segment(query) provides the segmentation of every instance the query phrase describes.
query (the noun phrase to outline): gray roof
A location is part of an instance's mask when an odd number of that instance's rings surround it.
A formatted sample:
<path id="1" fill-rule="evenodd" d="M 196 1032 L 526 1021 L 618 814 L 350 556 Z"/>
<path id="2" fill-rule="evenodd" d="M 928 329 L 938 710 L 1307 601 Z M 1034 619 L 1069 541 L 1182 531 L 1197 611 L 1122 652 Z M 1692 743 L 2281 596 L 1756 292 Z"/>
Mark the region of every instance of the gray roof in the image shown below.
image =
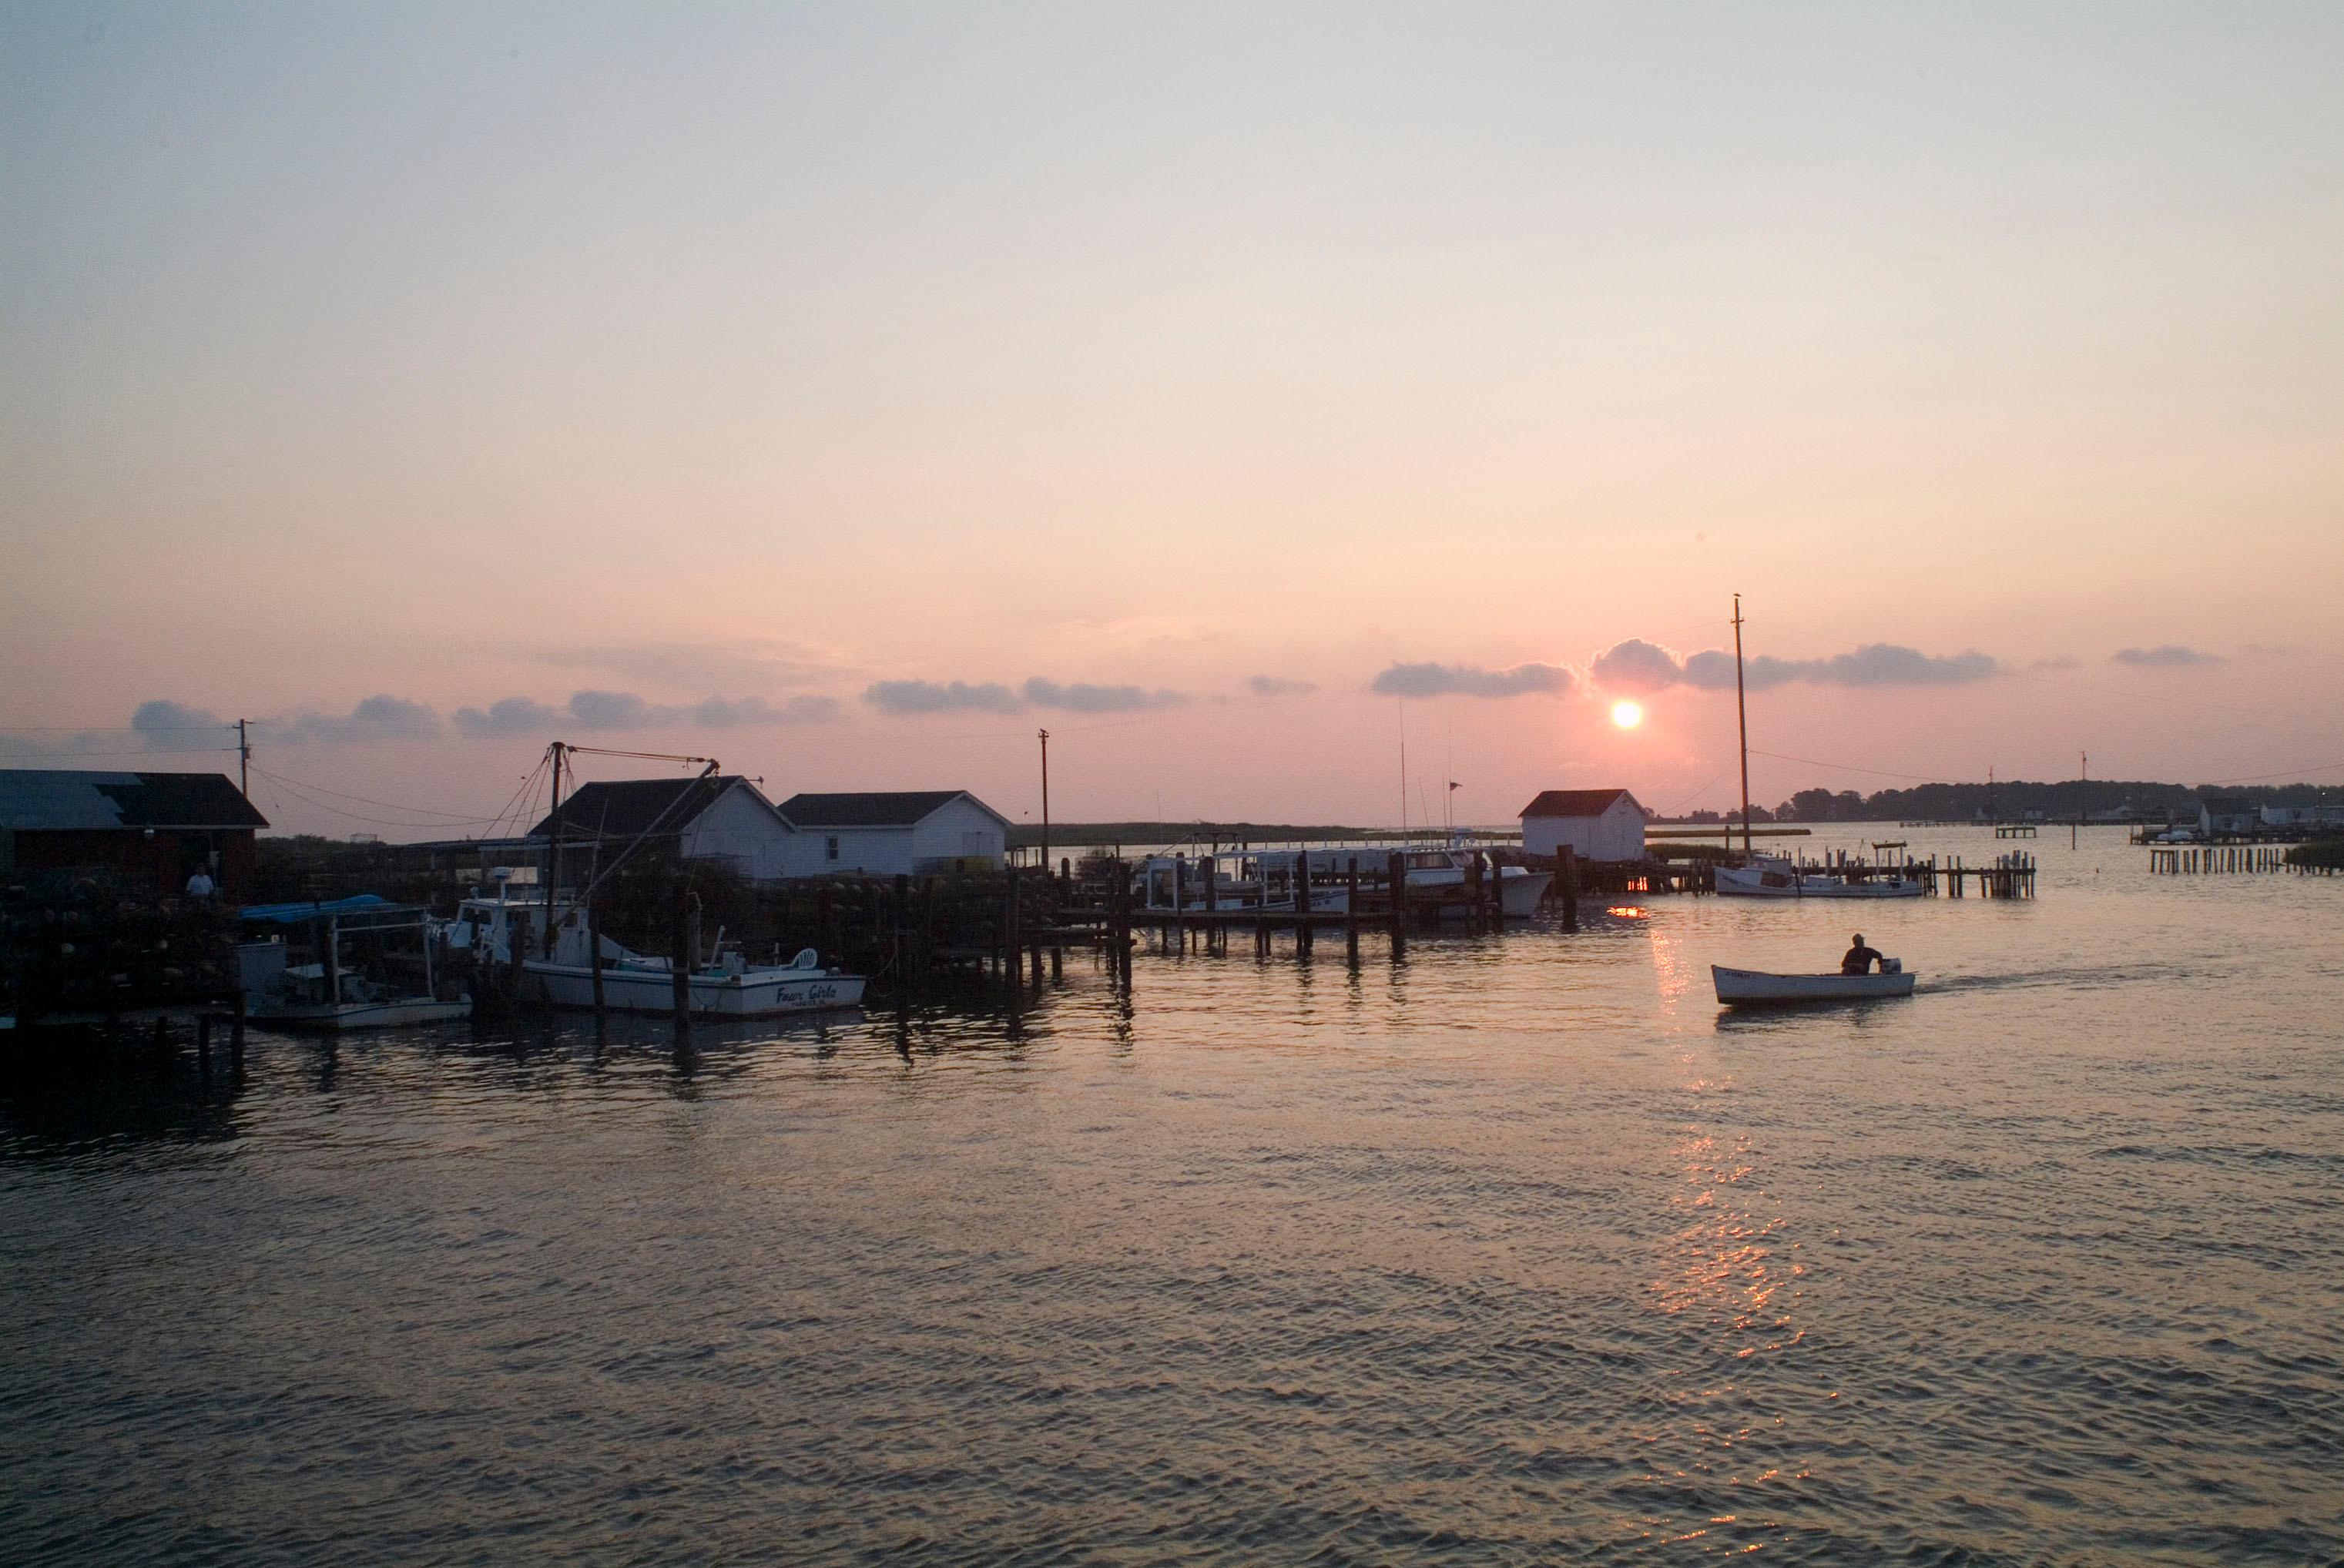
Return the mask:
<path id="1" fill-rule="evenodd" d="M 910 827 L 953 801 L 964 799 L 1006 827 L 1007 819 L 965 790 L 934 790 L 930 791 L 874 791 L 834 793 L 800 793 L 780 803 L 777 809 L 792 824 L 802 829 L 813 828 Z"/>
<path id="2" fill-rule="evenodd" d="M 266 828 L 269 823 L 223 774 L 207 773 L 115 772 L 25 769 L 0 771 L 0 829 L 15 831 L 170 829 L 231 829 Z"/>
<path id="3" fill-rule="evenodd" d="M 770 804 L 740 775 L 717 775 L 713 777 L 593 781 L 583 785 L 562 801 L 560 809 L 564 841 L 601 838 L 627 839 L 655 830 L 662 834 L 681 833 L 732 789 L 743 786 L 769 811 Z M 531 839 L 550 839 L 555 816 L 551 812 L 529 831 Z"/>

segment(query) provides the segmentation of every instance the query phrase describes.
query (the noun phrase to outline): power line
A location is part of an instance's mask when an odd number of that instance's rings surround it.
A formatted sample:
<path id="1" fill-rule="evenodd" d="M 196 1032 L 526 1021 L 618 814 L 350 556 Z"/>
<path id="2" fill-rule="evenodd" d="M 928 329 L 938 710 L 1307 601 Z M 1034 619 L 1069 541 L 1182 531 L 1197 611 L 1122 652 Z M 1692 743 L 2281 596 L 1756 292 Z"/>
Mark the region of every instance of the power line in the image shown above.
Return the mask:
<path id="1" fill-rule="evenodd" d="M 288 776 L 269 772 L 256 765 L 253 770 L 309 790 L 339 799 L 418 815 L 442 817 L 458 823 L 474 823 L 497 820 L 492 817 L 487 818 L 440 811 L 435 809 L 412 807 L 402 803 L 388 802 L 336 790 L 304 780 L 290 779 Z"/>

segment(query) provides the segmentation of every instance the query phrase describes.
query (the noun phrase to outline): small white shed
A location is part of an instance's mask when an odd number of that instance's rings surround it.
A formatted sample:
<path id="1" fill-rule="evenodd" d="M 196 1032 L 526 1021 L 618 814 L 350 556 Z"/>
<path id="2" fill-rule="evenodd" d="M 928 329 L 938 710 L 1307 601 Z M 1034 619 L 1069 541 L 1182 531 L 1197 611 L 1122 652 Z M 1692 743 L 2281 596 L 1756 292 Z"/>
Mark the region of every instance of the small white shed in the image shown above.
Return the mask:
<path id="1" fill-rule="evenodd" d="M 796 829 L 787 847 L 787 876 L 924 874 L 950 867 L 999 869 L 1005 862 L 1007 819 L 965 790 L 802 793 L 780 803 L 777 812 Z"/>
<path id="2" fill-rule="evenodd" d="M 1553 789 L 1543 792 L 1521 812 L 1523 849 L 1526 854 L 1551 857 L 1568 845 L 1581 860 L 1626 861 L 1641 859 L 1644 853 L 1644 811 L 1630 791 L 1624 789 Z"/>

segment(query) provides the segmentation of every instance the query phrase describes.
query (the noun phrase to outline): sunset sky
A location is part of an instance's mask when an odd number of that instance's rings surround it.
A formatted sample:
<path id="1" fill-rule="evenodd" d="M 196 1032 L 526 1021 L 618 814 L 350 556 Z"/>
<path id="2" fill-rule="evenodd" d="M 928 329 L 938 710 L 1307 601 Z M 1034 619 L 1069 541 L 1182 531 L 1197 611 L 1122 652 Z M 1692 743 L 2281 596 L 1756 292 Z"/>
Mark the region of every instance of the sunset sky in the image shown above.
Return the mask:
<path id="1" fill-rule="evenodd" d="M 2103 777 L 2344 781 L 2344 6 L 2116 5 L 359 5 L 6 6 L 0 25 L 0 766 L 225 768 L 213 719 L 259 720 L 256 800 L 281 829 L 453 837 L 490 823 L 549 741 L 714 755 L 781 797 L 800 789 L 969 787 L 1015 819 L 1038 814 L 1034 730 L 1052 730 L 1054 816 L 1393 821 L 1405 725 L 1412 817 L 1439 813 L 1444 772 L 1467 819 L 1503 820 L 1541 787 L 1624 784 L 1657 809 L 1728 806 L 1736 793 L 1728 614 L 1737 590 L 1748 615 L 1755 797 L 1949 779 Z"/>

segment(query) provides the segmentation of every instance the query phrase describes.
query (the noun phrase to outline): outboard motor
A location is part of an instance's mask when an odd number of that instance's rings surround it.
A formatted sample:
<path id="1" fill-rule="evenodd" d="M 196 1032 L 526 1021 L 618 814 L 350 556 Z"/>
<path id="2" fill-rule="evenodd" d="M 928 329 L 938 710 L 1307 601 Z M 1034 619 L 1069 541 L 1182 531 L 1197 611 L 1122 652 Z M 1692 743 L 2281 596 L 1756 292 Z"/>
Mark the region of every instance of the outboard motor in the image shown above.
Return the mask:
<path id="1" fill-rule="evenodd" d="M 1901 960 L 1884 956 L 1880 960 L 1880 971 L 1883 975 L 1902 973 Z"/>

